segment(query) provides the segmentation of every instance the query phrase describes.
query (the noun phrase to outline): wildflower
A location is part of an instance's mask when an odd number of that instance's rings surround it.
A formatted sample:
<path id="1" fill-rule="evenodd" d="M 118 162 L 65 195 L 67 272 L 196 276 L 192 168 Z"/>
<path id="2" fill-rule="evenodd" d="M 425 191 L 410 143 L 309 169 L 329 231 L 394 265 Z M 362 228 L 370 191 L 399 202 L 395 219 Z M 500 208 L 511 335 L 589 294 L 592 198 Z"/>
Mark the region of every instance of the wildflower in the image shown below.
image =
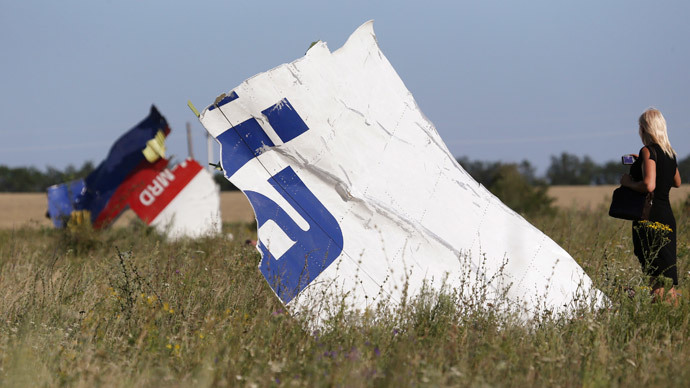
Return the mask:
<path id="1" fill-rule="evenodd" d="M 168 343 L 166 346 L 167 349 L 172 349 L 172 344 Z"/>
<path id="2" fill-rule="evenodd" d="M 204 339 L 204 337 L 205 337 L 203 333 L 199 333 L 199 337 L 200 339 Z"/>
<path id="3" fill-rule="evenodd" d="M 647 220 L 638 221 L 643 227 L 657 231 L 666 232 L 672 232 L 672 228 L 669 226 L 665 224 L 658 222 L 652 222 Z"/>
<path id="4" fill-rule="evenodd" d="M 174 347 L 175 350 L 179 350 L 180 349 L 180 345 L 179 344 L 175 344 Z"/>
<path id="5" fill-rule="evenodd" d="M 641 220 L 635 228 L 636 232 L 643 243 L 642 249 L 643 255 L 646 259 L 648 266 L 657 257 L 661 249 L 671 241 L 667 235 L 673 231 L 669 226 L 659 222 L 654 222 L 646 220 Z"/>

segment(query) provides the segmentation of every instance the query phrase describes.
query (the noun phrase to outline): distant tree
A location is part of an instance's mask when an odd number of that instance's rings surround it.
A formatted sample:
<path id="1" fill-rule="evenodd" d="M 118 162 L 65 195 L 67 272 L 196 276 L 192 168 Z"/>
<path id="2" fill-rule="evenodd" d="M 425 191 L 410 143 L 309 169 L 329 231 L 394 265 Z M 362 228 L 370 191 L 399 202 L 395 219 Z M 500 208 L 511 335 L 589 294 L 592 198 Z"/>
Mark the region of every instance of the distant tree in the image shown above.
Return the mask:
<path id="1" fill-rule="evenodd" d="M 602 166 L 599 167 L 597 174 L 595 174 L 593 184 L 600 185 L 613 184 L 617 184 L 620 182 L 620 178 L 624 173 L 628 173 L 630 166 L 623 165 L 620 161 L 614 161 L 616 160 L 607 162 Z"/>
<path id="2" fill-rule="evenodd" d="M 94 168 L 93 163 L 89 161 L 85 163 L 78 169 L 71 165 L 66 167 L 65 171 L 61 171 L 52 167 L 47 167 L 45 173 L 34 167 L 20 167 L 12 168 L 5 166 L 0 166 L 0 191 L 5 192 L 38 192 L 45 191 L 47 187 L 52 185 L 86 177 Z"/>
<path id="3" fill-rule="evenodd" d="M 462 167 L 476 180 L 484 186 L 510 208 L 523 215 L 548 214 L 553 213 L 552 203 L 553 199 L 547 196 L 548 186 L 544 180 L 537 177 L 533 166 L 526 160 L 518 164 L 506 164 L 498 162 L 489 162 L 471 161 L 465 157 L 457 159 Z"/>
<path id="4" fill-rule="evenodd" d="M 559 156 L 551 156 L 551 163 L 547 171 L 547 177 L 550 183 L 554 185 L 584 185 L 595 184 L 595 178 L 600 167 L 587 155 L 581 161 L 578 156 L 564 152 Z"/>
<path id="5" fill-rule="evenodd" d="M 42 173 L 34 167 L 24 168 L 11 168 L 4 166 L 0 166 L 0 186 L 2 190 L 8 192 L 41 191 L 44 187 L 44 178 Z"/>
<path id="6" fill-rule="evenodd" d="M 518 164 L 517 167 L 518 172 L 522 175 L 529 184 L 534 185 L 540 185 L 545 184 L 542 179 L 538 178 L 536 175 L 536 168 L 532 166 L 528 160 L 524 160 Z"/>
<path id="7" fill-rule="evenodd" d="M 471 175 L 474 179 L 485 187 L 489 187 L 494 183 L 497 178 L 498 170 L 502 163 L 497 162 L 471 161 L 466 157 L 457 158 L 458 163 L 462 166 L 465 171 Z"/>
<path id="8" fill-rule="evenodd" d="M 487 187 L 489 187 L 493 185 L 498 177 L 501 167 L 507 164 L 499 162 L 471 161 L 466 157 L 457 158 L 458 163 L 478 182 Z M 517 170 L 529 184 L 544 183 L 541 179 L 536 176 L 536 169 L 528 160 L 524 160 L 518 164 L 513 164 Z"/>
<path id="9" fill-rule="evenodd" d="M 548 187 L 543 181 L 537 181 L 530 183 L 528 179 L 521 171 L 521 166 L 514 164 L 506 164 L 500 166 L 497 173 L 495 182 L 488 189 L 509 207 L 515 211 L 524 215 L 549 214 L 553 214 L 554 210 L 552 206 L 554 199 L 547 195 Z"/>
<path id="10" fill-rule="evenodd" d="M 233 184 L 228 180 L 225 178 L 222 172 L 215 172 L 213 175 L 214 180 L 220 187 L 221 191 L 238 191 L 239 189 Z"/>

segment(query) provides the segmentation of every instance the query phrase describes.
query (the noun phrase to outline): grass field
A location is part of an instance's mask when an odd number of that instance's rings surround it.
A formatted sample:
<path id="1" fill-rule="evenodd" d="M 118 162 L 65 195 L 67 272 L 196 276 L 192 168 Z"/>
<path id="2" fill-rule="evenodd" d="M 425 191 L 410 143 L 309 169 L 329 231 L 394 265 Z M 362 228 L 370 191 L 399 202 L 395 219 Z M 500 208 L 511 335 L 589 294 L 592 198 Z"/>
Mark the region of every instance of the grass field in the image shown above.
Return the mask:
<path id="1" fill-rule="evenodd" d="M 423 295 L 391 310 L 385 308 L 357 316 L 339 315 L 317 331 L 306 329 L 308 317 L 292 318 L 282 307 L 258 271 L 259 255 L 242 241 L 255 237 L 255 225 L 248 223 L 225 223 L 223 232 L 235 235 L 233 241 L 223 237 L 168 243 L 138 220 L 129 220 L 125 227 L 99 232 L 89 230 L 61 231 L 37 225 L 0 230 L 0 378 L 1 386 L 519 386 L 686 386 L 690 380 L 690 293 L 688 269 L 688 215 L 677 207 L 679 270 L 684 298 L 676 308 L 666 303 L 652 303 L 636 259 L 631 253 L 630 223 L 609 218 L 602 206 L 593 210 L 559 210 L 555 216 L 535 217 L 529 220 L 569 251 L 613 302 L 609 310 L 581 311 L 571 318 L 546 317 L 524 325 L 486 310 L 469 308 L 451 295 Z M 637 291 L 632 298 L 624 287 Z"/>

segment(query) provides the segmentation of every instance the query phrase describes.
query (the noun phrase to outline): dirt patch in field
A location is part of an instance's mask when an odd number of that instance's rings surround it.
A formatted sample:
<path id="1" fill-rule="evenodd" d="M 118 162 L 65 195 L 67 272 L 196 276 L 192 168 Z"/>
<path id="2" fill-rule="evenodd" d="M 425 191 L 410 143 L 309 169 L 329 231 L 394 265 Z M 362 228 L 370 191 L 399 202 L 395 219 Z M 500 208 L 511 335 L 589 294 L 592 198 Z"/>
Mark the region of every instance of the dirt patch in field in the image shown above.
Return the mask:
<path id="1" fill-rule="evenodd" d="M 0 229 L 10 229 L 28 225 L 37 226 L 48 226 L 52 225 L 49 219 L 45 217 L 47 206 L 47 201 L 45 193 L 0 193 Z M 555 205 L 562 208 L 595 209 L 599 207 L 607 207 L 610 202 L 612 192 L 618 186 L 551 186 L 548 191 L 549 196 L 555 198 Z M 224 222 L 254 222 L 254 213 L 247 199 L 240 191 L 221 192 L 221 214 Z M 690 185 L 683 185 L 680 189 L 671 189 L 671 201 L 675 203 L 685 201 L 690 193 Z M 125 226 L 136 216 L 131 210 L 127 210 L 115 223 L 114 227 Z"/>

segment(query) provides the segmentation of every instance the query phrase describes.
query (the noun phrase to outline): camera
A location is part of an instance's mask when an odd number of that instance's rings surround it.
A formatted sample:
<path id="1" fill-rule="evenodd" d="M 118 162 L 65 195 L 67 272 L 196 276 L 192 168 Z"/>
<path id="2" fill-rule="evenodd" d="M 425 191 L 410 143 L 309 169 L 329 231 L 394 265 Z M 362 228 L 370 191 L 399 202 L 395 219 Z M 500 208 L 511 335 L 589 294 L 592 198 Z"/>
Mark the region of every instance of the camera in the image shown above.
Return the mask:
<path id="1" fill-rule="evenodd" d="M 635 156 L 631 154 L 626 154 L 628 155 L 624 155 L 620 158 L 622 158 L 622 164 L 625 165 L 630 165 L 634 163 L 636 158 L 635 157 Z"/>

